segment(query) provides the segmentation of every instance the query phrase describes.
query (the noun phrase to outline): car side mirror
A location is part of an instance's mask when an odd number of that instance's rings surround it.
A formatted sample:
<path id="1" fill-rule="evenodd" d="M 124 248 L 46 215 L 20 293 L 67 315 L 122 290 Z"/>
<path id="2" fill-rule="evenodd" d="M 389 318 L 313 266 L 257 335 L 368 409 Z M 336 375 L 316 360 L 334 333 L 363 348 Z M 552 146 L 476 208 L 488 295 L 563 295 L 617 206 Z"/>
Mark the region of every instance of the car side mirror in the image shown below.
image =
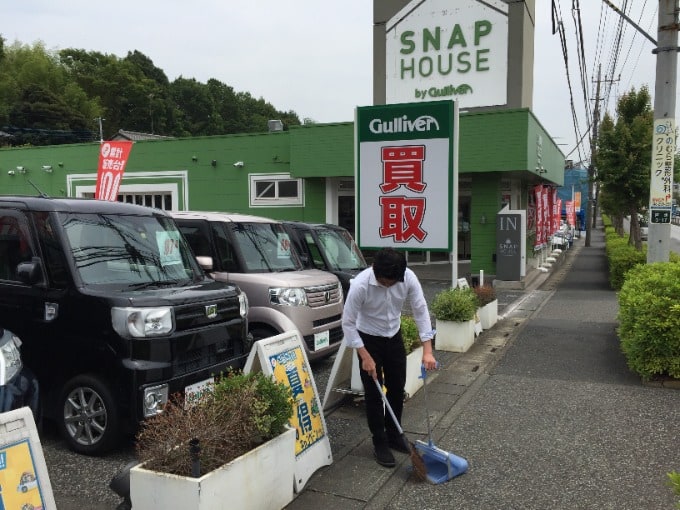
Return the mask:
<path id="1" fill-rule="evenodd" d="M 213 269 L 213 261 L 212 257 L 208 256 L 196 256 L 196 259 L 201 268 L 205 271 L 212 271 Z"/>
<path id="2" fill-rule="evenodd" d="M 37 257 L 33 257 L 31 261 L 20 262 L 17 266 L 16 273 L 19 280 L 23 283 L 29 285 L 33 285 L 37 283 L 41 280 L 41 260 Z"/>

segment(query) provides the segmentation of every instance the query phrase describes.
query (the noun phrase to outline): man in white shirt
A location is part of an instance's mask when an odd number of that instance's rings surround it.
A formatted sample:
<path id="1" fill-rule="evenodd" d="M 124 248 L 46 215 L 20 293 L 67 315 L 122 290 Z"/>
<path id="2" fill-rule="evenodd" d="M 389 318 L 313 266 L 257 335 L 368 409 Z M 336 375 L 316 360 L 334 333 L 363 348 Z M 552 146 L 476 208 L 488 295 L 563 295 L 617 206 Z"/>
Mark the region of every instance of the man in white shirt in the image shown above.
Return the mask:
<path id="1" fill-rule="evenodd" d="M 390 448 L 405 453 L 409 453 L 409 446 L 404 443 L 390 415 L 385 411 L 381 396 L 374 382 L 376 378 L 386 389 L 386 396 L 397 418 L 401 422 L 406 374 L 406 355 L 400 329 L 401 312 L 405 301 L 409 301 L 423 347 L 422 363 L 427 370 L 435 369 L 437 364 L 433 355 L 432 340 L 434 334 L 427 305 L 420 282 L 414 272 L 408 268 L 403 254 L 391 248 L 383 248 L 375 254 L 372 266 L 364 270 L 352 280 L 345 304 L 342 323 L 345 340 L 348 347 L 356 349 L 360 364 L 360 375 L 364 386 L 367 422 L 372 435 L 376 462 L 387 467 L 394 467 L 396 463 Z"/>

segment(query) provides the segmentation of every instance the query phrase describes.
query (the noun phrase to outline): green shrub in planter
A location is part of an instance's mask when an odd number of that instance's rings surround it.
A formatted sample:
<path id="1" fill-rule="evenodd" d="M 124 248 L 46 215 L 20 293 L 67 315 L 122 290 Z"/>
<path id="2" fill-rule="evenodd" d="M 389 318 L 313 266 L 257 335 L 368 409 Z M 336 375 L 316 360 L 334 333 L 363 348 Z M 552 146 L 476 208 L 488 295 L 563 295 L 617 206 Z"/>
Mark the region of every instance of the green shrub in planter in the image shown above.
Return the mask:
<path id="1" fill-rule="evenodd" d="M 462 322 L 474 319 L 478 306 L 478 298 L 472 288 L 460 288 L 456 287 L 442 291 L 435 295 L 430 309 L 436 319 L 457 322 Z"/>
<path id="2" fill-rule="evenodd" d="M 421 345 L 419 334 L 414 318 L 411 316 L 401 315 L 401 329 L 402 337 L 406 353 L 408 355 Z"/>
<path id="3" fill-rule="evenodd" d="M 680 292 L 680 263 L 656 263 L 636 266 L 627 272 L 622 288 L 618 295 L 619 307 L 618 317 L 619 325 L 618 331 L 622 349 L 627 359 L 628 366 L 646 380 L 657 374 L 680 378 Z"/>
<path id="4" fill-rule="evenodd" d="M 230 371 L 217 378 L 211 391 L 207 391 L 194 401 L 186 402 L 181 394 L 173 395 L 163 408 L 163 412 L 143 422 L 136 438 L 136 450 L 138 458 L 150 470 L 186 476 L 191 476 L 191 457 L 189 453 L 189 445 L 192 440 L 197 440 L 200 446 L 201 472 L 206 473 L 240 456 L 282 433 L 293 414 L 293 402 L 290 388 L 262 372 L 244 374 L 239 371 Z"/>

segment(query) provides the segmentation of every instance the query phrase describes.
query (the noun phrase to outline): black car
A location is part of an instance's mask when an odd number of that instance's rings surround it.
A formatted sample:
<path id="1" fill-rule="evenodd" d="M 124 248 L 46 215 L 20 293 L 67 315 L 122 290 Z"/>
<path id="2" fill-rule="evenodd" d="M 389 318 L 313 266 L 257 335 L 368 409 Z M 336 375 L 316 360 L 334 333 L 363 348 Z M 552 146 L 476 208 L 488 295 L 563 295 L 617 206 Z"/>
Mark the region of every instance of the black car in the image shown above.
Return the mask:
<path id="1" fill-rule="evenodd" d="M 284 226 L 290 237 L 293 245 L 306 268 L 315 268 L 331 272 L 337 276 L 342 285 L 344 296 L 348 293 L 351 280 L 360 272 L 368 266 L 362 253 L 348 230 L 338 225 L 309 223 L 294 221 L 283 221 Z"/>
<path id="2" fill-rule="evenodd" d="M 160 413 L 170 394 L 192 395 L 211 383 L 215 376 L 231 367 L 240 368 L 245 364 L 252 343 L 247 335 L 247 300 L 239 288 L 207 278 L 172 218 L 164 211 L 131 204 L 98 200 L 20 196 L 0 196 L 0 324 L 21 337 L 23 362 L 36 374 L 39 384 L 42 417 L 55 421 L 70 449 L 95 456 L 115 447 L 118 438 L 136 431 L 140 421 Z"/>

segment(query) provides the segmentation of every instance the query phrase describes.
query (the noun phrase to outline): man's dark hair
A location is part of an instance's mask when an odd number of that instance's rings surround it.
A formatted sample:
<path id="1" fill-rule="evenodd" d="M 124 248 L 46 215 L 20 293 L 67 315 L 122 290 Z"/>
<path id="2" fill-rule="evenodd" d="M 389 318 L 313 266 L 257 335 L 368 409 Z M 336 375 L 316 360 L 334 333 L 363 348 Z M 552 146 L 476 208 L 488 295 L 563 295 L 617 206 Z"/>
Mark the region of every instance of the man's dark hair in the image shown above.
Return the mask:
<path id="1" fill-rule="evenodd" d="M 381 248 L 374 256 L 372 267 L 376 277 L 403 282 L 407 263 L 404 254 L 392 248 Z"/>

